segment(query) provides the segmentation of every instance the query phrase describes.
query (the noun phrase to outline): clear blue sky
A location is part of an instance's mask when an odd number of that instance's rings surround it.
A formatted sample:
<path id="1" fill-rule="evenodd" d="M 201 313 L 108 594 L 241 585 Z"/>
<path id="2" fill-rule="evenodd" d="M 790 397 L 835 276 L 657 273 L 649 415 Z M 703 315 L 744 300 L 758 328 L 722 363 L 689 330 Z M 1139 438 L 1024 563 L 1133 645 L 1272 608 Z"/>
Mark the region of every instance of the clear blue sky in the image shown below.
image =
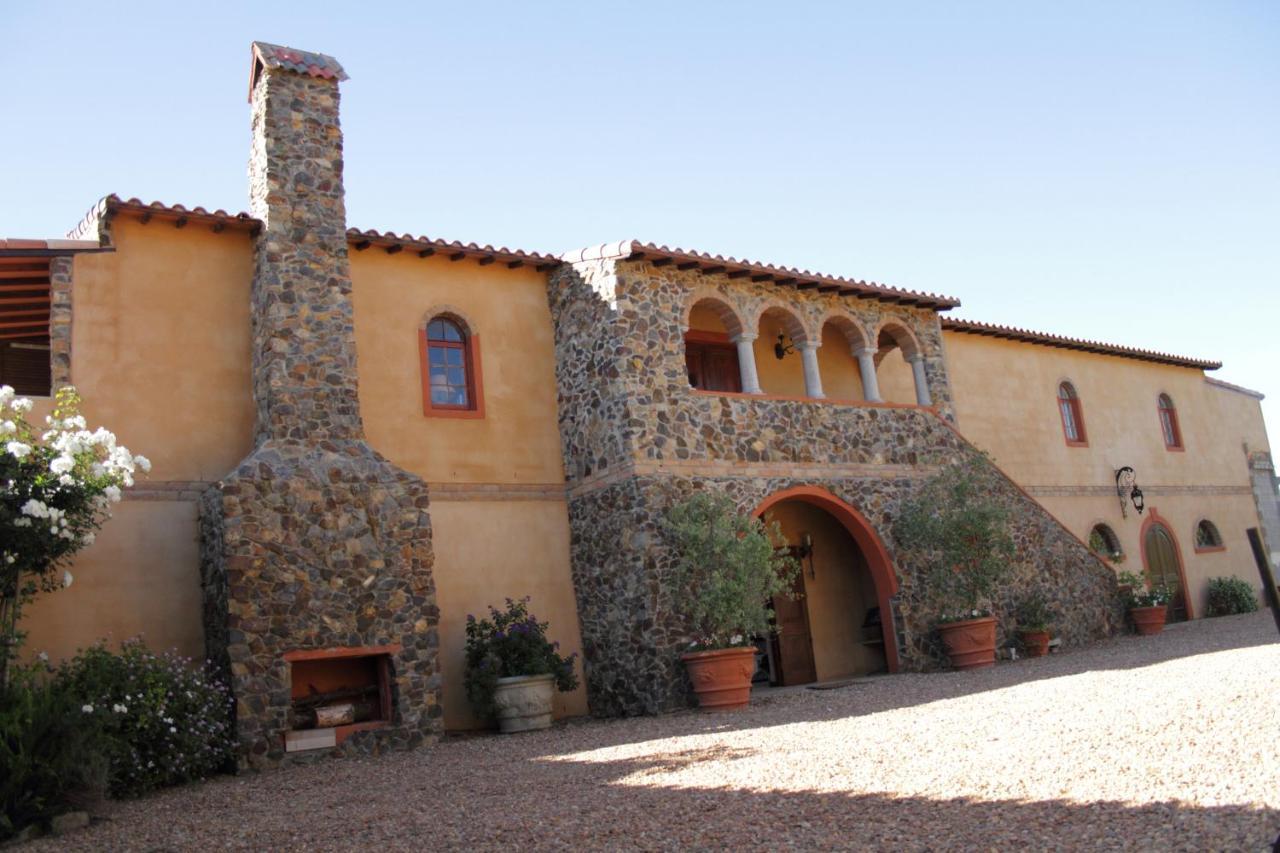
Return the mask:
<path id="1" fill-rule="evenodd" d="M 349 224 L 550 251 L 634 237 L 956 295 L 965 302 L 958 316 L 1223 360 L 1219 378 L 1264 391 L 1273 441 L 1280 442 L 1280 3 L 692 3 L 670 3 L 27 3 L 0 7 L 0 71 L 7 82 L 0 135 L 0 236 L 60 236 L 107 192 L 239 211 L 246 206 L 248 44 L 254 38 L 334 54 L 352 75 L 343 88 Z"/>

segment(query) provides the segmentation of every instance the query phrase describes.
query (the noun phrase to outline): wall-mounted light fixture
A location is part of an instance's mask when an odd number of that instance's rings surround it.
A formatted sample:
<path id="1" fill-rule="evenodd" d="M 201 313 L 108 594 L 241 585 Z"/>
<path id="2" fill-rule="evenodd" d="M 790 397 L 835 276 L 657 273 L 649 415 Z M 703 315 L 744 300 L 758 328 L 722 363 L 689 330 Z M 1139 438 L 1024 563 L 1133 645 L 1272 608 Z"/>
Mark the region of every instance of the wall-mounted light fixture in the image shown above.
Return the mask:
<path id="1" fill-rule="evenodd" d="M 1140 516 L 1144 510 L 1145 502 L 1143 493 L 1136 483 L 1136 471 L 1130 466 L 1123 466 L 1115 473 L 1117 491 L 1122 511 L 1122 516 L 1127 518 L 1127 509 L 1130 502 Z"/>
<path id="2" fill-rule="evenodd" d="M 795 550 L 795 555 L 799 560 L 808 560 L 809 576 L 812 579 L 816 577 L 813 556 L 813 538 L 811 533 L 806 532 L 801 535 L 801 544 Z"/>
<path id="3" fill-rule="evenodd" d="M 784 359 L 787 354 L 795 352 L 794 343 L 787 343 L 785 333 L 780 333 L 774 347 L 774 352 L 777 359 L 780 360 Z"/>

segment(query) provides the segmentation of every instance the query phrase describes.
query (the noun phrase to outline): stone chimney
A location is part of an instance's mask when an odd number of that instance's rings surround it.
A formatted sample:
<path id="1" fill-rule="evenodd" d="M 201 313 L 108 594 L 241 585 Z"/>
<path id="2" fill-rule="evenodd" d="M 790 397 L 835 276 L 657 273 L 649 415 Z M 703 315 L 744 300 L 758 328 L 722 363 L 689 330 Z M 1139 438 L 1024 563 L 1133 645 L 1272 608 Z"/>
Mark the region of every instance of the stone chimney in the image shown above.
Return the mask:
<path id="1" fill-rule="evenodd" d="M 249 168 L 251 211 L 261 222 L 251 296 L 253 385 L 256 413 L 255 448 L 236 470 L 207 492 L 202 502 L 202 565 L 208 655 L 226 667 L 235 699 L 242 766 L 269 766 L 288 758 L 416 746 L 437 736 L 441 717 L 437 625 L 427 485 L 391 464 L 365 443 L 358 399 L 358 375 L 346 234 L 338 83 L 348 76 L 332 57 L 254 42 L 250 89 L 253 136 Z M 318 725 L 320 705 L 334 718 L 349 701 L 356 718 L 337 726 Z"/>

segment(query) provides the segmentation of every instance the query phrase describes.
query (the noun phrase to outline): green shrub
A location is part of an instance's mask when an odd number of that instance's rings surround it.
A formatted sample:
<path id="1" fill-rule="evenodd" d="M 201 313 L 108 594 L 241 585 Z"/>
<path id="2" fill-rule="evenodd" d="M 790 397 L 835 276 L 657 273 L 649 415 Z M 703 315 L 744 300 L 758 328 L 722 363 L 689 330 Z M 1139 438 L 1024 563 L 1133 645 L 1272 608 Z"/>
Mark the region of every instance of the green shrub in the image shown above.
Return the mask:
<path id="1" fill-rule="evenodd" d="M 769 605 L 773 596 L 790 591 L 800 564 L 784 550 L 774 546 L 783 541 L 780 527 L 738 512 L 729 496 L 700 493 L 669 509 L 664 525 L 677 560 L 673 572 L 664 579 L 676 609 L 692 634 L 693 648 L 718 649 L 749 644 L 753 637 L 770 634 L 773 612 Z"/>
<path id="2" fill-rule="evenodd" d="M 42 680 L 33 669 L 12 666 L 8 685 L 0 689 L 0 841 L 11 837 L 32 823 L 47 826 L 52 817 L 73 809 L 87 798 L 96 798 L 105 793 L 106 773 L 103 738 L 95 716 L 85 712 L 70 694 L 47 680 Z"/>
<path id="3" fill-rule="evenodd" d="M 1123 603 L 1128 608 L 1137 608 L 1167 605 L 1174 598 L 1174 592 L 1163 581 L 1154 585 L 1149 584 L 1149 578 L 1145 572 L 1141 575 L 1130 571 L 1119 571 L 1117 575 L 1118 590 Z"/>
<path id="4" fill-rule="evenodd" d="M 980 456 L 973 456 L 959 463 L 945 467 L 927 481 L 913 499 L 906 503 L 894 527 L 895 538 L 907 550 L 916 552 L 932 565 L 928 582 L 940 608 L 940 623 L 990 615 L 989 607 L 1001 583 L 1010 572 L 1015 549 L 1009 530 L 1009 511 L 992 496 L 992 474 L 988 461 Z"/>
<path id="5" fill-rule="evenodd" d="M 233 753 L 229 690 L 216 679 L 191 667 L 191 661 L 172 654 L 154 655 L 139 640 L 126 641 L 117 655 L 100 644 L 83 651 L 56 671 L 55 686 L 96 722 L 103 736 L 103 748 L 110 764 L 110 792 L 115 797 L 135 796 L 154 789 L 203 778 L 229 766 Z"/>
<path id="6" fill-rule="evenodd" d="M 1259 606 L 1257 597 L 1252 587 L 1245 581 L 1236 577 L 1220 577 L 1210 579 L 1208 586 L 1208 616 L 1219 616 L 1255 612 Z"/>
<path id="7" fill-rule="evenodd" d="M 494 695 L 498 678 L 549 674 L 554 675 L 558 691 L 574 690 L 578 685 L 574 664 L 576 653 L 563 658 L 558 651 L 559 643 L 550 641 L 546 634 L 549 623 L 539 622 L 527 610 L 528 598 L 517 600 L 507 598 L 505 612 L 489 606 L 490 619 L 477 619 L 469 613 L 466 622 L 466 663 L 465 686 L 469 702 L 478 715 L 488 718 L 495 714 Z"/>
<path id="8" fill-rule="evenodd" d="M 1018 629 L 1023 631 L 1038 632 L 1046 632 L 1050 630 L 1051 624 L 1055 616 L 1054 610 L 1040 594 L 1031 594 L 1022 599 L 1019 603 L 1016 612 L 1016 620 Z"/>

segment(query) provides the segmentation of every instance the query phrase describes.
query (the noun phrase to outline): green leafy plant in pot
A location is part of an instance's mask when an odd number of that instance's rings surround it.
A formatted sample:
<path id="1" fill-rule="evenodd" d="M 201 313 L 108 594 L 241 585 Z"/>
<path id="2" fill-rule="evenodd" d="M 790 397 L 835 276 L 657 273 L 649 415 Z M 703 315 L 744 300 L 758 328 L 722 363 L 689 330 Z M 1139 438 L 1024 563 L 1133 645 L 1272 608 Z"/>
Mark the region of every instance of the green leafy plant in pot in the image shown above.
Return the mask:
<path id="1" fill-rule="evenodd" d="M 700 493 L 670 508 L 663 527 L 675 558 L 673 569 L 662 579 L 674 607 L 692 637 L 688 652 L 682 655 L 701 708 L 709 710 L 731 710 L 748 705 L 755 666 L 753 639 L 773 632 L 771 601 L 776 594 L 789 594 L 799 565 L 794 558 L 774 544 L 784 541 L 779 526 L 738 512 L 732 500 L 726 495 Z"/>
<path id="2" fill-rule="evenodd" d="M 528 597 L 519 600 L 507 599 L 504 611 L 490 606 L 488 619 L 478 619 L 469 614 L 466 623 L 466 692 L 473 709 L 482 718 L 496 718 L 503 733 L 543 729 L 551 725 L 553 692 L 557 690 L 564 692 L 575 689 L 579 684 L 575 669 L 576 652 L 566 657 L 559 654 L 559 643 L 547 639 L 548 623 L 538 621 L 528 610 Z"/>
<path id="3" fill-rule="evenodd" d="M 1021 600 L 1016 611 L 1016 616 L 1019 638 L 1025 654 L 1029 657 L 1046 656 L 1051 638 L 1051 623 L 1055 614 L 1040 594 L 1031 594 Z"/>
<path id="4" fill-rule="evenodd" d="M 1136 631 L 1139 635 L 1153 635 L 1161 633 L 1166 622 L 1168 605 L 1173 600 L 1173 592 L 1165 583 L 1152 584 L 1146 576 L 1129 571 L 1122 571 L 1117 574 L 1118 589 Z"/>
<path id="5" fill-rule="evenodd" d="M 926 577 L 931 593 L 940 606 L 938 629 L 953 667 L 963 670 L 995 665 L 995 620 L 989 606 L 1002 581 L 1008 576 L 1015 548 L 1008 530 L 1009 511 L 992 496 L 992 474 L 988 460 L 981 456 L 974 456 L 945 467 L 924 483 L 919 492 L 905 504 L 893 530 L 899 544 L 932 566 Z"/>

